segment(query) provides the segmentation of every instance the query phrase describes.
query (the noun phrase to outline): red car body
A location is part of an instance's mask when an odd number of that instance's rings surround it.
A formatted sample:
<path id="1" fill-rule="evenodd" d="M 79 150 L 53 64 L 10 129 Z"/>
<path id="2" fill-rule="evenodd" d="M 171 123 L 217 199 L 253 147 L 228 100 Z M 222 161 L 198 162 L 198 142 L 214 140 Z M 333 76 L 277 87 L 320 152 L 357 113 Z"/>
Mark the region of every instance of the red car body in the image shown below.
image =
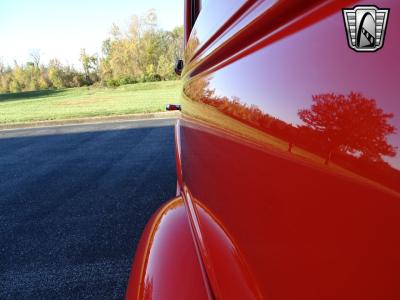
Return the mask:
<path id="1" fill-rule="evenodd" d="M 137 251 L 126 295 L 128 299 L 400 299 L 400 159 L 394 155 L 399 145 L 400 109 L 399 87 L 400 83 L 400 0 L 356 1 L 252 0 L 186 1 L 185 5 L 185 66 L 183 71 L 182 116 L 176 126 L 176 157 L 178 177 L 178 196 L 159 210 L 148 224 Z M 384 47 L 377 52 L 359 53 L 349 49 L 342 10 L 356 5 L 373 5 L 390 10 Z M 386 133 L 376 133 L 375 128 L 382 128 Z"/>

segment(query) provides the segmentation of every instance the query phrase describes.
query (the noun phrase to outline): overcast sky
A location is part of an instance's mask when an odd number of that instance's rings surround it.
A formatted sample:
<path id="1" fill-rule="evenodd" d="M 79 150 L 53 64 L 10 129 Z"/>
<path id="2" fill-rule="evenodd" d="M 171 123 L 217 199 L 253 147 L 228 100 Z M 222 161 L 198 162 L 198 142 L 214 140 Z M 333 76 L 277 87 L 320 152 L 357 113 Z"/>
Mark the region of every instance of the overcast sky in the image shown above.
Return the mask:
<path id="1" fill-rule="evenodd" d="M 80 49 L 85 48 L 89 54 L 100 51 L 102 41 L 107 38 L 113 22 L 123 26 L 127 24 L 131 15 L 143 15 L 148 9 L 155 8 L 157 13 L 160 27 L 167 29 L 183 24 L 183 0 L 67 0 L 0 0 L 0 57 L 5 63 L 12 64 L 15 58 L 18 63 L 26 62 L 32 49 L 40 49 L 44 62 L 56 57 L 64 63 L 78 65 Z"/>

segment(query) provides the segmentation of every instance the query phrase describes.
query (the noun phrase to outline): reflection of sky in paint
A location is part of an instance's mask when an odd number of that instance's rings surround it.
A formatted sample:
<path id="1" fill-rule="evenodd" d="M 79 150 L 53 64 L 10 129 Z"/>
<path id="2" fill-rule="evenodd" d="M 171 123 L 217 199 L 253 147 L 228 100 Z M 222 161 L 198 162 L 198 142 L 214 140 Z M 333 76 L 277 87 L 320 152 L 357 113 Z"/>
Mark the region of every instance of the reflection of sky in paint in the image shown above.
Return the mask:
<path id="1" fill-rule="evenodd" d="M 384 48 L 376 53 L 357 53 L 349 49 L 343 27 L 342 15 L 338 14 L 323 22 L 328 26 L 319 26 L 318 30 L 322 30 L 329 38 L 329 45 L 314 39 L 318 35 L 317 28 L 313 27 L 308 28 L 301 34 L 295 34 L 281 41 L 259 51 L 215 73 L 211 81 L 210 88 L 215 88 L 217 95 L 235 96 L 240 98 L 242 102 L 259 106 L 263 111 L 286 122 L 294 124 L 302 124 L 296 112 L 301 108 L 310 108 L 312 95 L 323 93 L 336 93 L 347 94 L 351 91 L 360 92 L 365 96 L 376 100 L 378 106 L 388 113 L 392 113 L 396 116 L 389 121 L 396 127 L 400 129 L 400 113 L 398 80 L 400 76 L 400 60 L 389 61 L 383 57 L 397 57 L 400 46 L 400 39 L 395 36 L 394 30 L 388 31 Z M 383 158 L 400 170 L 400 159 L 398 154 L 395 158 Z M 399 133 L 388 137 L 390 143 L 400 148 Z M 307 63 L 313 62 L 312 66 Z M 392 22 L 392 26 L 397 26 Z"/>
<path id="2" fill-rule="evenodd" d="M 205 42 L 208 37 L 220 27 L 222 23 L 232 15 L 240 6 L 244 4 L 245 0 L 230 0 L 228 5 L 223 1 L 212 1 L 206 4 L 202 2 L 204 6 L 207 5 L 211 5 L 206 9 L 200 12 L 200 14 L 196 22 L 194 29 L 196 33 L 196 36 L 200 43 Z M 202 16 L 206 12 L 207 17 Z"/>

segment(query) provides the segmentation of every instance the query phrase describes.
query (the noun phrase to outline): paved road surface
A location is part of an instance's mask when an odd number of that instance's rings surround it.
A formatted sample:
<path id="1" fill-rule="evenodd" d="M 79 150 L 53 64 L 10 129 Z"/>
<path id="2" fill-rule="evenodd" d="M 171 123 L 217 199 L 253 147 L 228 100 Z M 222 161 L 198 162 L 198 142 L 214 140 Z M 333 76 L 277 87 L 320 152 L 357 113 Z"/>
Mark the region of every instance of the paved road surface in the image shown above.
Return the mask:
<path id="1" fill-rule="evenodd" d="M 160 204 L 175 195 L 176 182 L 173 131 L 174 120 L 155 120 L 89 125 L 67 126 L 39 129 L 0 131 L 0 299 L 47 299 L 74 298 L 116 299 L 123 298 L 136 245 L 147 220 Z"/>

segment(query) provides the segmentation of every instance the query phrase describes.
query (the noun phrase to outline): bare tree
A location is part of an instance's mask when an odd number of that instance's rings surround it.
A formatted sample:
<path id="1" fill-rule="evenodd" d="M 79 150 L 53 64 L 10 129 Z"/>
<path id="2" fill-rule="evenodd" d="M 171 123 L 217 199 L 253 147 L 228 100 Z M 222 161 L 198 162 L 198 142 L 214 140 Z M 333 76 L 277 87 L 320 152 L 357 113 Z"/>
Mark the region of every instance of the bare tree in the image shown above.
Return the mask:
<path id="1" fill-rule="evenodd" d="M 31 56 L 32 61 L 36 68 L 39 68 L 40 64 L 41 57 L 41 53 L 40 49 L 32 49 L 30 53 L 30 58 Z"/>

